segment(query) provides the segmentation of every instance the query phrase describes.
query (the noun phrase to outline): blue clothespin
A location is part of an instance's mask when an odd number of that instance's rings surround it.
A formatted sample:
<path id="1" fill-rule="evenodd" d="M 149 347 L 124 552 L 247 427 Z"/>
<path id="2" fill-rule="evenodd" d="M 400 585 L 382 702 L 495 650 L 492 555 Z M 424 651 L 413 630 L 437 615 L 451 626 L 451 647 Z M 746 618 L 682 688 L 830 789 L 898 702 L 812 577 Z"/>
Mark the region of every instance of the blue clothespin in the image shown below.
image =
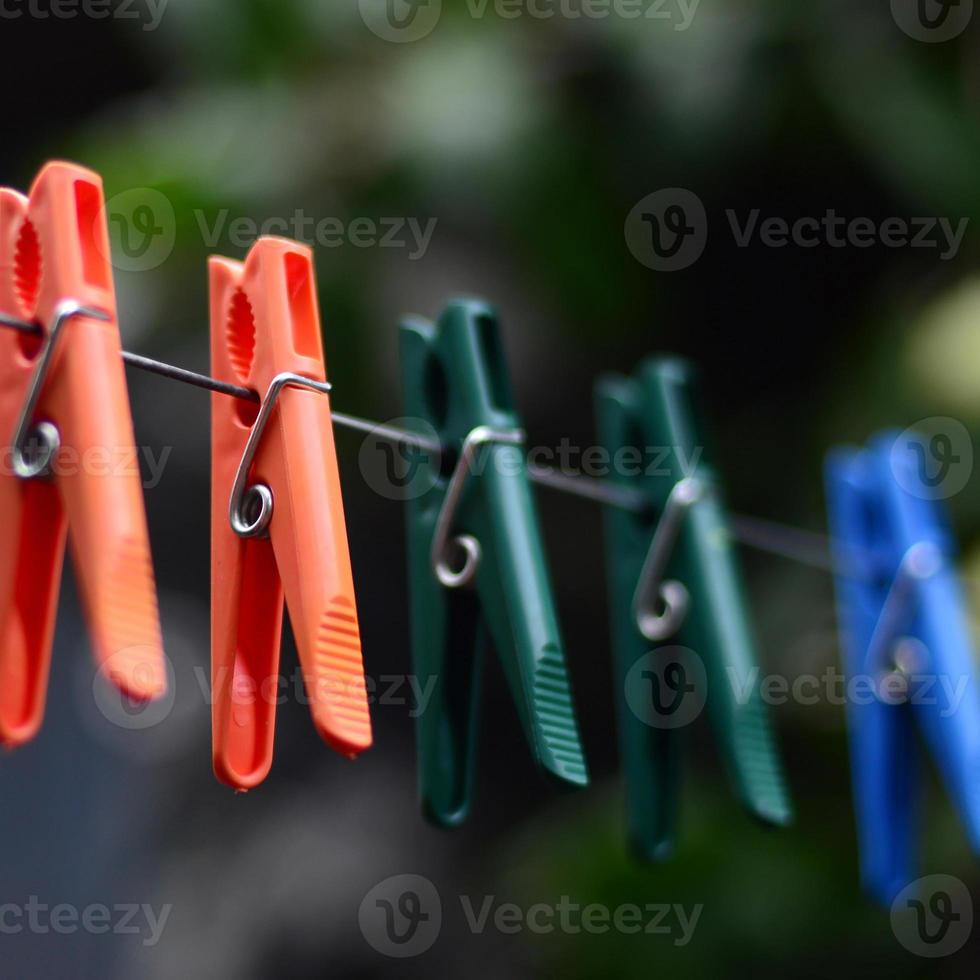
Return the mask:
<path id="1" fill-rule="evenodd" d="M 862 877 L 866 890 L 886 904 L 916 877 L 915 845 L 918 786 L 914 731 L 918 727 L 961 817 L 973 847 L 980 853 L 980 695 L 965 607 L 954 564 L 955 547 L 934 482 L 922 470 L 924 441 L 906 432 L 879 435 L 863 450 L 839 448 L 829 453 L 825 467 L 839 616 L 846 673 L 852 773 Z"/>

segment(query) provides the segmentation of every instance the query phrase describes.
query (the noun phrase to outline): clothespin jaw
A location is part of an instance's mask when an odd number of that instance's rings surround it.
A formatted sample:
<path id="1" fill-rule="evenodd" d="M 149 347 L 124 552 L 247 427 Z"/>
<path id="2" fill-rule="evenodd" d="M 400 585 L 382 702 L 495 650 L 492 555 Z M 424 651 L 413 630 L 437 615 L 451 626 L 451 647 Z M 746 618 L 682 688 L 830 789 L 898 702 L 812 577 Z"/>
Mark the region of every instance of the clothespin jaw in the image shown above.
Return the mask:
<path id="1" fill-rule="evenodd" d="M 56 161 L 43 167 L 27 197 L 9 189 L 0 190 L 0 314 L 37 323 L 42 337 L 5 331 L 0 339 L 0 432 L 24 434 L 23 445 L 8 443 L 0 473 L 0 512 L 8 543 L 0 552 L 0 741 L 11 747 L 34 736 L 42 721 L 66 531 L 70 528 L 71 548 L 95 656 L 102 672 L 133 700 L 149 700 L 164 693 L 166 681 L 155 588 L 132 423 L 122 361 L 101 180 L 91 170 Z M 32 443 L 40 454 L 29 460 L 24 452 Z"/>
<path id="2" fill-rule="evenodd" d="M 437 433 L 444 454 L 428 453 L 425 490 L 406 501 L 414 669 L 424 690 L 432 684 L 432 698 L 418 720 L 419 782 L 424 811 L 431 820 L 447 827 L 461 823 L 468 813 L 475 761 L 476 720 L 485 650 L 489 642 L 496 649 L 535 761 L 544 771 L 568 784 L 585 785 L 587 780 L 540 533 L 531 495 L 519 429 L 494 311 L 477 300 L 450 302 L 436 324 L 414 321 L 401 325 L 402 376 L 406 414 Z M 440 530 L 451 536 L 445 552 L 439 552 Z M 445 506 L 460 491 L 447 525 Z M 460 470 L 460 458 L 470 460 L 468 473 Z"/>
<path id="3" fill-rule="evenodd" d="M 282 238 L 259 238 L 242 264 L 222 257 L 210 259 L 212 367 L 214 374 L 254 390 L 262 399 L 262 406 L 216 393 L 212 397 L 212 655 L 214 769 L 220 780 L 241 791 L 263 781 L 271 766 L 276 702 L 280 692 L 279 659 L 284 598 L 288 608 L 314 724 L 324 741 L 351 758 L 372 744 L 354 589 L 324 363 L 311 250 Z"/>
<path id="4" fill-rule="evenodd" d="M 867 450 L 837 449 L 828 454 L 825 471 L 844 664 L 848 679 L 848 724 L 862 880 L 867 892 L 886 905 L 915 878 L 919 767 L 914 729 L 919 727 L 975 850 L 980 854 L 980 697 L 966 608 L 955 568 L 955 549 L 939 498 L 921 478 L 913 440 L 889 432 L 873 439 Z"/>
<path id="5" fill-rule="evenodd" d="M 604 507 L 610 610 L 620 749 L 625 772 L 627 817 L 632 846 L 644 859 L 657 860 L 669 855 L 674 841 L 679 781 L 679 726 L 675 726 L 656 696 L 651 697 L 651 713 L 636 711 L 629 702 L 647 695 L 633 688 L 643 680 L 642 662 L 651 651 L 669 656 L 671 648 L 686 647 L 703 664 L 707 710 L 738 798 L 756 817 L 770 824 L 788 824 L 791 812 L 757 679 L 757 658 L 716 471 L 707 451 L 691 367 L 673 358 L 644 361 L 634 377 L 604 377 L 596 385 L 596 413 L 600 442 L 610 454 L 612 483 L 647 503 L 637 512 L 613 505 Z M 649 577 L 651 561 L 663 571 L 657 578 L 657 604 L 670 600 L 663 613 L 655 614 L 641 586 Z M 682 678 L 676 689 L 698 698 L 693 680 Z"/>

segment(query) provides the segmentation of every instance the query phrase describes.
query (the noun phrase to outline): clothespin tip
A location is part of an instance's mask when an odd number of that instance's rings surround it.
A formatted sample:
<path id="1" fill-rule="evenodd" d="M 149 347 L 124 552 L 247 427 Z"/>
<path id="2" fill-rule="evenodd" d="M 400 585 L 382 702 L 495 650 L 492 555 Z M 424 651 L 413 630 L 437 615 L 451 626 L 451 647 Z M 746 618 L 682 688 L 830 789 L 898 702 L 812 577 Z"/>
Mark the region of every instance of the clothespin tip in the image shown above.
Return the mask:
<path id="1" fill-rule="evenodd" d="M 167 689 L 167 682 L 163 652 L 159 648 L 141 647 L 121 650 L 106 661 L 102 663 L 99 669 L 102 675 L 125 695 L 134 701 L 141 702 L 153 701 L 164 695 Z"/>

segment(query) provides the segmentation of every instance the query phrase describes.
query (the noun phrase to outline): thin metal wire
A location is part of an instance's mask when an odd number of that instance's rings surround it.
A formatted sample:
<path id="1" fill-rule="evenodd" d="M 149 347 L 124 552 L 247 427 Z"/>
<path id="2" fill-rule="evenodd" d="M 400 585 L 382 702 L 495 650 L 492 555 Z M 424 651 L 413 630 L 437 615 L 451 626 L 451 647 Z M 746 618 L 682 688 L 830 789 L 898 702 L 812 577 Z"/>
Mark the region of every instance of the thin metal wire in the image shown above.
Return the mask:
<path id="1" fill-rule="evenodd" d="M 225 382 L 132 352 L 122 351 L 122 358 L 125 363 L 135 368 L 205 389 L 259 403 L 261 398 L 256 391 Z M 43 331 L 39 324 L 0 313 L 0 326 L 5 326 L 29 335 L 42 337 Z"/>
<path id="2" fill-rule="evenodd" d="M 739 514 L 729 514 L 730 533 L 736 541 L 750 547 L 828 572 L 833 572 L 835 567 L 831 556 L 830 539 L 826 535 L 752 516 Z"/>
<path id="3" fill-rule="evenodd" d="M 529 463 L 527 468 L 529 476 L 535 483 L 566 493 L 640 513 L 648 506 L 646 498 L 640 493 L 599 480 L 575 474 L 570 474 L 542 464 Z"/>
<path id="4" fill-rule="evenodd" d="M 222 381 L 140 355 L 123 350 L 122 359 L 129 366 L 198 387 L 256 403 L 260 403 L 260 396 L 253 390 Z"/>
<path id="5" fill-rule="evenodd" d="M 6 326 L 24 333 L 40 336 L 42 332 L 41 328 L 37 324 L 9 316 L 9 315 L 0 313 L 0 326 Z"/>
<path id="6" fill-rule="evenodd" d="M 439 453 L 443 450 L 439 442 L 419 434 L 384 423 L 377 423 L 371 420 L 344 413 L 333 411 L 332 416 L 333 421 L 340 426 L 374 435 L 392 442 L 410 445 L 435 453 Z"/>
<path id="7" fill-rule="evenodd" d="M 832 571 L 828 539 L 823 535 L 744 515 L 731 515 L 733 537 L 744 545 L 826 571 Z M 528 475 L 533 482 L 580 498 L 637 512 L 645 510 L 646 502 L 642 494 L 594 478 L 568 473 L 543 464 L 528 463 Z M 122 360 L 130 367 L 207 390 L 259 404 L 262 400 L 256 391 L 132 352 L 122 351 Z M 436 452 L 443 449 L 437 441 L 402 428 L 341 412 L 332 412 L 332 420 L 339 426 L 373 435 L 379 438 Z M 0 313 L 0 327 L 8 327 L 30 335 L 41 336 L 43 332 L 38 324 Z"/>

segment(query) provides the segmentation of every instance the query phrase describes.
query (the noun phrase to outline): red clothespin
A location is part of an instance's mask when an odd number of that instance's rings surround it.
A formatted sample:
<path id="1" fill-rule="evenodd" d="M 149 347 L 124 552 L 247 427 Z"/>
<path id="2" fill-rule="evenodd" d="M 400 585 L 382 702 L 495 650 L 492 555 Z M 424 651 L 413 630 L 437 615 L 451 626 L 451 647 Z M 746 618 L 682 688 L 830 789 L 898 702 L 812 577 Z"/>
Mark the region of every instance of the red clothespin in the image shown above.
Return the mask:
<path id="1" fill-rule="evenodd" d="M 276 704 L 280 692 L 279 658 L 284 595 L 288 607 L 314 723 L 326 743 L 350 757 L 369 747 L 372 741 L 353 584 L 322 346 L 311 251 L 285 238 L 260 238 L 242 263 L 216 257 L 210 261 L 212 371 L 216 377 L 232 379 L 263 396 L 256 404 L 217 393 L 212 396 L 212 646 L 213 754 L 216 777 L 238 790 L 248 790 L 263 781 L 271 766 Z"/>
<path id="2" fill-rule="evenodd" d="M 0 189 L 0 314 L 39 326 L 40 335 L 0 330 L 0 445 L 6 446 L 0 470 L 0 743 L 19 745 L 35 735 L 42 722 L 66 532 L 69 528 L 75 567 L 97 663 L 125 694 L 140 701 L 163 694 L 166 680 L 154 581 L 131 416 L 122 359 L 100 177 L 88 170 L 65 162 L 46 164 L 27 197 L 7 188 Z"/>

